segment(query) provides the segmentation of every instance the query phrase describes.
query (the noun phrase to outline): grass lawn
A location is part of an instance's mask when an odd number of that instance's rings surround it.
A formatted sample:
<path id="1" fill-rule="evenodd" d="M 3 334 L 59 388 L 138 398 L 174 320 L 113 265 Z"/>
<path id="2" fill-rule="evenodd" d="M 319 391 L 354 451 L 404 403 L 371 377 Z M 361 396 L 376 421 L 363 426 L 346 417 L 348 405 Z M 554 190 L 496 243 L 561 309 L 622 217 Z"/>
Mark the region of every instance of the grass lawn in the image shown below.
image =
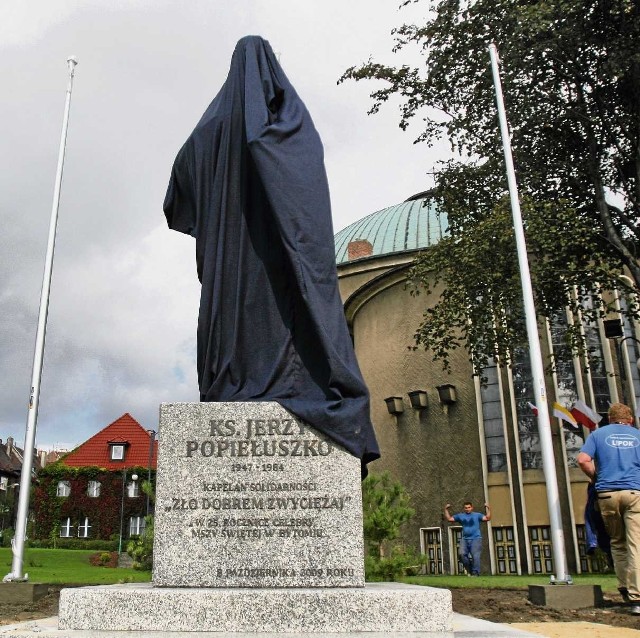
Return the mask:
<path id="1" fill-rule="evenodd" d="M 527 589 L 528 585 L 537 584 L 549 584 L 549 575 L 523 576 L 482 575 L 478 577 L 439 575 L 437 576 L 416 576 L 403 578 L 402 582 L 414 584 L 445 588 L 479 588 L 502 589 Z M 617 592 L 617 581 L 614 574 L 588 574 L 572 576 L 574 583 L 580 585 L 600 585 L 604 592 Z"/>
<path id="2" fill-rule="evenodd" d="M 92 550 L 32 549 L 25 549 L 23 572 L 28 573 L 30 582 L 38 582 L 50 584 L 88 585 L 111 584 L 126 582 L 147 582 L 151 580 L 151 572 L 120 568 L 93 567 L 89 561 L 89 557 L 97 552 Z M 0 581 L 3 576 L 11 571 L 12 555 L 10 548 L 0 548 Z"/>

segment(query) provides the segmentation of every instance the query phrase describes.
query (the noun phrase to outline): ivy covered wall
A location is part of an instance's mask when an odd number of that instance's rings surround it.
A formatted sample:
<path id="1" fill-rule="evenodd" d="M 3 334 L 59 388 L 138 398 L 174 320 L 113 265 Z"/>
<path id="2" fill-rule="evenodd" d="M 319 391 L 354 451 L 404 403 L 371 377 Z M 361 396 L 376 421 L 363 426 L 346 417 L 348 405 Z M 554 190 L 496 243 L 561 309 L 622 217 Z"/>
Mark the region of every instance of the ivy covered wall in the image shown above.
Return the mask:
<path id="1" fill-rule="evenodd" d="M 88 538 L 107 540 L 118 537 L 120 529 L 121 506 L 124 501 L 123 535 L 126 539 L 129 535 L 129 521 L 131 517 L 146 515 L 146 497 L 140 486 L 148 478 L 148 468 L 140 467 L 131 467 L 126 469 L 124 478 L 125 492 L 123 500 L 123 470 L 111 471 L 94 466 L 82 467 L 69 467 L 59 463 L 47 466 L 39 471 L 33 494 L 33 509 L 35 517 L 35 539 L 52 539 L 60 536 L 60 523 L 70 517 L 73 529 L 70 535 L 78 537 L 78 527 L 88 518 L 91 527 Z M 129 497 L 126 487 L 134 473 L 138 475 L 139 490 L 137 496 Z M 70 491 L 69 496 L 57 496 L 59 481 L 69 481 Z M 88 490 L 90 480 L 100 482 L 100 496 L 90 496 Z M 152 483 L 156 473 L 152 470 Z"/>

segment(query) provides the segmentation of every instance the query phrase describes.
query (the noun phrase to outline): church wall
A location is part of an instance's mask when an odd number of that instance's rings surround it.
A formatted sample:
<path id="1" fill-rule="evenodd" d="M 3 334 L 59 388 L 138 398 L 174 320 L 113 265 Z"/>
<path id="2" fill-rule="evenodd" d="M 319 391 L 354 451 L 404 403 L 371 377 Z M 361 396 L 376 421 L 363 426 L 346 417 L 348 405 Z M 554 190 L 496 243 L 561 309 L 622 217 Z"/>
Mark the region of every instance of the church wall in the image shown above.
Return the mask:
<path id="1" fill-rule="evenodd" d="M 353 320 L 353 331 L 356 354 L 371 394 L 371 413 L 383 458 L 370 466 L 372 472 L 388 471 L 408 489 L 416 514 L 405 530 L 405 541 L 419 549 L 420 528 L 442 526 L 442 508 L 448 500 L 455 511 L 461 511 L 464 500 L 472 500 L 480 512 L 485 501 L 475 393 L 469 363 L 462 351 L 453 353 L 451 376 L 423 350 L 412 351 L 413 335 L 421 317 L 425 297 L 412 298 L 401 282 L 370 297 L 359 309 Z M 440 404 L 436 387 L 444 382 L 456 385 L 457 403 L 447 407 Z M 426 390 L 429 404 L 423 411 L 411 407 L 407 393 L 413 390 Z M 402 396 L 405 411 L 396 417 L 388 413 L 384 399 L 390 396 Z M 446 563 L 449 555 L 448 536 L 445 532 L 443 540 L 443 553 Z M 489 570 L 487 551 L 484 569 Z"/>

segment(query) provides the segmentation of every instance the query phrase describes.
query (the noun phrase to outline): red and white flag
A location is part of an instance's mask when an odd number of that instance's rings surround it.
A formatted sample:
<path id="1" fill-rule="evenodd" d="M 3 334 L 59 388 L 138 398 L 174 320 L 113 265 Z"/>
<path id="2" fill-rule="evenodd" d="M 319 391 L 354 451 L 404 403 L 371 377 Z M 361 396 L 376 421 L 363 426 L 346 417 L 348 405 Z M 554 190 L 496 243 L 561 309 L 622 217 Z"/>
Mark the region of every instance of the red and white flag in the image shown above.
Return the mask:
<path id="1" fill-rule="evenodd" d="M 586 427 L 591 431 L 595 430 L 598 424 L 603 418 L 599 415 L 582 401 L 578 400 L 574 403 L 574 407 L 571 409 L 571 413 L 578 423 Z"/>
<path id="2" fill-rule="evenodd" d="M 531 409 L 534 415 L 534 416 L 538 416 L 538 409 L 533 403 L 529 402 L 527 404 Z"/>

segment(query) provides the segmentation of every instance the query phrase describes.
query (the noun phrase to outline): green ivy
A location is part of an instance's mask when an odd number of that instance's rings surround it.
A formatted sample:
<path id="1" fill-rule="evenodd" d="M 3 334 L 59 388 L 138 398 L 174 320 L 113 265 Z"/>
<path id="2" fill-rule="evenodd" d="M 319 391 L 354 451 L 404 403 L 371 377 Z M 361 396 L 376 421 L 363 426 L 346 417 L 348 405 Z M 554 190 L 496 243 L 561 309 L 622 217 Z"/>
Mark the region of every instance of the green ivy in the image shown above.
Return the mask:
<path id="1" fill-rule="evenodd" d="M 79 467 L 70 467 L 59 462 L 47 466 L 39 471 L 33 502 L 35 517 L 35 538 L 48 541 L 61 548 L 64 539 L 59 539 L 59 527 L 60 521 L 69 517 L 75 527 L 88 516 L 91 526 L 91 538 L 96 539 L 108 539 L 119 535 L 122 500 L 122 470 L 113 471 L 95 466 Z M 128 521 L 129 517 L 144 515 L 146 500 L 141 490 L 138 498 L 124 498 L 124 520 Z M 126 468 L 125 482 L 130 480 L 131 475 L 147 476 L 148 468 L 139 466 Z M 70 497 L 57 497 L 58 482 L 65 480 L 70 482 L 71 493 Z M 93 480 L 99 481 L 101 485 L 100 497 L 92 497 L 87 494 L 88 483 Z M 79 542 L 86 543 L 91 539 L 79 539 Z"/>

